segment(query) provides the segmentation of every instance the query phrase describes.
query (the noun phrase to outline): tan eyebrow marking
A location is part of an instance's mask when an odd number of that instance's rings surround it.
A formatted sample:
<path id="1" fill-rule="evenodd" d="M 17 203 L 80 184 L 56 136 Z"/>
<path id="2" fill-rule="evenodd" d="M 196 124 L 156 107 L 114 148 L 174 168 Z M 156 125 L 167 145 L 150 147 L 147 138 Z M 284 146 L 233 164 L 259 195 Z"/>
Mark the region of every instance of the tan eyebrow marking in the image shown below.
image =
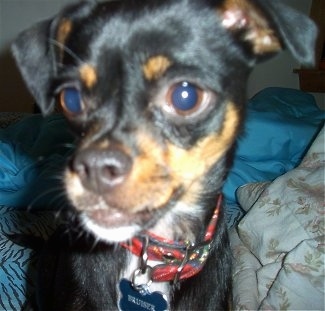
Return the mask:
<path id="1" fill-rule="evenodd" d="M 87 88 L 90 88 L 94 86 L 97 81 L 97 74 L 96 70 L 92 65 L 88 64 L 83 64 L 80 68 L 79 70 L 81 79 L 83 81 Z"/>
<path id="2" fill-rule="evenodd" d="M 60 44 L 64 45 L 67 38 L 72 29 L 72 21 L 68 19 L 64 18 L 60 23 L 58 27 L 57 36 L 57 40 Z"/>
<path id="3" fill-rule="evenodd" d="M 163 75 L 170 66 L 171 65 L 171 61 L 165 56 L 161 55 L 157 55 L 157 56 L 150 57 L 147 61 L 142 67 L 145 78 L 150 81 L 151 80 L 157 79 Z"/>

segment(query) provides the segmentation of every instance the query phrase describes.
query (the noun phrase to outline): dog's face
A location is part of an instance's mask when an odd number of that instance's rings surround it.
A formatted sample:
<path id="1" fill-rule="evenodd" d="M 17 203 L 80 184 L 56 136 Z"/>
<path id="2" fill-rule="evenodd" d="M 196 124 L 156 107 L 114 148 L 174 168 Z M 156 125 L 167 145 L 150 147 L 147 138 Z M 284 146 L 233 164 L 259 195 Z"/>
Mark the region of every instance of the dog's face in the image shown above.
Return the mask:
<path id="1" fill-rule="evenodd" d="M 235 141 L 243 116 L 246 81 L 252 66 L 259 60 L 274 54 L 284 47 L 288 47 L 300 61 L 307 63 L 312 60 L 306 40 L 313 44 L 315 30 L 308 20 L 287 8 L 276 15 L 283 5 L 273 3 L 229 0 L 219 1 L 166 1 L 150 0 L 132 1 L 126 0 L 101 3 L 80 3 L 64 10 L 52 20 L 39 24 L 21 35 L 15 44 L 13 50 L 24 77 L 44 113 L 50 111 L 57 102 L 79 137 L 78 147 L 65 172 L 65 183 L 68 196 L 75 208 L 82 213 L 85 224 L 102 238 L 114 242 L 124 240 L 163 221 L 172 227 L 179 217 L 199 217 L 203 212 L 200 204 L 204 198 L 212 198 L 221 187 L 226 171 L 226 156 Z M 290 31 L 297 21 L 306 28 L 307 34 Z"/>

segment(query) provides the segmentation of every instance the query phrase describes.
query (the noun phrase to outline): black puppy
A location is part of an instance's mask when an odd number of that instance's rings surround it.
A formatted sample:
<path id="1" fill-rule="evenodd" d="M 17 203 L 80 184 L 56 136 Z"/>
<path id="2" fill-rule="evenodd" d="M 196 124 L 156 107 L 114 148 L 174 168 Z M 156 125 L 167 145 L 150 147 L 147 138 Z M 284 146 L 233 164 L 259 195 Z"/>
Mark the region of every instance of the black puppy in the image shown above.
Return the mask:
<path id="1" fill-rule="evenodd" d="M 246 81 L 253 66 L 259 61 L 273 55 L 283 48 L 288 48 L 301 63 L 311 64 L 316 31 L 312 22 L 304 16 L 277 1 L 213 0 L 114 0 L 104 3 L 82 2 L 65 9 L 50 21 L 40 23 L 20 35 L 13 46 L 13 52 L 26 83 L 44 114 L 50 113 L 57 102 L 79 138 L 78 146 L 65 171 L 66 194 L 78 215 L 78 225 L 70 224 L 68 234 L 58 231 L 43 253 L 38 286 L 38 306 L 40 310 L 166 310 L 225 310 L 231 306 L 231 258 L 220 193 L 227 172 L 234 143 L 243 122 Z M 80 237 L 78 230 L 91 232 Z"/>

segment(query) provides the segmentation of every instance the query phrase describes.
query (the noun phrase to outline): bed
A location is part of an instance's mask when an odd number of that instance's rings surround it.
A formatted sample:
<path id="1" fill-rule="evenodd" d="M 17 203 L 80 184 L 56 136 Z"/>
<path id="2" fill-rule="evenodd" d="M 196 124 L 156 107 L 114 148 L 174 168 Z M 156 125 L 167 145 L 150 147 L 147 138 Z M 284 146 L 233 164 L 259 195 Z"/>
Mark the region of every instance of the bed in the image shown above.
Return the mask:
<path id="1" fill-rule="evenodd" d="M 324 310 L 324 131 L 323 127 L 325 116 L 323 111 L 319 109 L 311 95 L 297 90 L 273 87 L 264 89 L 248 101 L 247 121 L 243 132 L 239 139 L 233 167 L 224 186 L 225 208 L 234 257 L 234 309 L 243 310 L 285 310 Z M 53 232 L 59 223 L 58 212 L 64 210 L 65 202 L 60 181 L 63 166 L 73 147 L 73 138 L 63 117 L 58 113 L 45 118 L 39 115 L 16 115 L 0 114 L 0 121 L 0 295 L 0 310 L 28 310 L 28 302 L 33 294 L 38 251 L 22 247 L 11 241 L 8 235 L 14 233 L 25 233 L 46 238 Z"/>

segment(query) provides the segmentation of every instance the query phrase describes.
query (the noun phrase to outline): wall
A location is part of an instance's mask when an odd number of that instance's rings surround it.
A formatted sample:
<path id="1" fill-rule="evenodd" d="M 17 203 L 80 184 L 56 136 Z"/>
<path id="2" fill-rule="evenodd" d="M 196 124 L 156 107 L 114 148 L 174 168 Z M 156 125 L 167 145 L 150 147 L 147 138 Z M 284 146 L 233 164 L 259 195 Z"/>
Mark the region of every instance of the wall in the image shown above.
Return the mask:
<path id="1" fill-rule="evenodd" d="M 9 51 L 10 42 L 19 32 L 35 22 L 53 15 L 63 5 L 72 1 L 70 0 L 0 0 L 0 111 L 32 111 L 33 107 L 33 100 L 25 88 Z M 284 52 L 275 58 L 265 63 L 259 65 L 253 72 L 248 85 L 248 96 L 250 97 L 263 88 L 269 86 L 279 86 L 295 88 L 299 88 L 298 75 L 291 72 L 295 68 L 299 68 L 299 63 L 298 65 L 288 52 Z M 281 0 L 292 6 L 308 14 L 312 0 Z M 314 94 L 319 104 L 325 106 L 325 94 Z"/>

